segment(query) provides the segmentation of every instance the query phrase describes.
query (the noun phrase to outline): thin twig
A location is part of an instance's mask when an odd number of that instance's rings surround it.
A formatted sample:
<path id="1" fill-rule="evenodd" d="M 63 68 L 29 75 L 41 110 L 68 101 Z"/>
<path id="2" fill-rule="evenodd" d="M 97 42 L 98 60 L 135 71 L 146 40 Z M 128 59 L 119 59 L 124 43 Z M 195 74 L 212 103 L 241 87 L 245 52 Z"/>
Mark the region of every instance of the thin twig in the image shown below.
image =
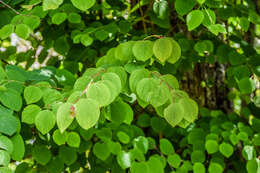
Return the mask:
<path id="1" fill-rule="evenodd" d="M 0 3 L 4 5 L 6 7 L 10 9 L 15 13 L 18 15 L 20 15 L 20 12 L 19 12 L 6 3 L 1 0 L 0 1 Z"/>

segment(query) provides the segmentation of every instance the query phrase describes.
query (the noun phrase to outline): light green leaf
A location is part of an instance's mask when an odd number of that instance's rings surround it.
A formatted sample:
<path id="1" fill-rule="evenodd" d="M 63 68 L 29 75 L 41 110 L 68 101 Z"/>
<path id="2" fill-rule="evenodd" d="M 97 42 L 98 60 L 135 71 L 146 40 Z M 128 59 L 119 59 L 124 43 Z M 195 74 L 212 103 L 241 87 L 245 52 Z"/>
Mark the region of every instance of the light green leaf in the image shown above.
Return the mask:
<path id="1" fill-rule="evenodd" d="M 204 15 L 204 19 L 202 23 L 205 27 L 209 27 L 211 25 L 215 24 L 216 21 L 216 17 L 215 12 L 209 9 L 204 9 L 206 10 L 203 10 Z"/>
<path id="2" fill-rule="evenodd" d="M 126 62 L 132 59 L 133 57 L 133 51 L 132 53 L 133 46 L 135 42 L 133 41 L 127 41 L 129 42 L 122 43 L 117 46 L 115 50 L 115 58 L 121 61 Z"/>
<path id="3" fill-rule="evenodd" d="M 53 10 L 58 8 L 63 2 L 63 0 L 43 0 L 43 9 L 44 11 L 49 10 Z"/>
<path id="4" fill-rule="evenodd" d="M 0 135 L 0 149 L 6 150 L 10 155 L 13 151 L 13 144 L 11 140 L 7 137 L 2 135 L 1 137 Z"/>
<path id="5" fill-rule="evenodd" d="M 44 110 L 40 112 L 36 115 L 35 122 L 36 128 L 44 135 L 48 133 L 55 125 L 56 121 L 56 116 L 53 114 L 54 113 L 48 110 Z"/>
<path id="6" fill-rule="evenodd" d="M 223 168 L 219 163 L 211 162 L 209 166 L 208 171 L 210 173 L 221 173 L 225 170 Z"/>
<path id="7" fill-rule="evenodd" d="M 143 78 L 138 84 L 136 88 L 137 94 L 142 100 L 148 103 L 149 103 L 155 107 L 158 107 L 166 103 L 169 98 L 170 91 L 166 84 L 162 83 L 161 82 L 159 79 L 149 78 Z"/>
<path id="8" fill-rule="evenodd" d="M 181 122 L 184 117 L 184 107 L 179 103 L 173 103 L 169 105 L 164 111 L 164 117 L 169 124 L 173 127 L 174 127 Z"/>
<path id="9" fill-rule="evenodd" d="M 52 16 L 52 23 L 58 25 L 59 25 L 64 22 L 67 18 L 67 14 L 63 12 L 59 12 L 61 13 L 57 13 Z"/>
<path id="10" fill-rule="evenodd" d="M 213 24 L 208 27 L 209 31 L 216 35 L 218 35 L 220 33 L 226 33 L 226 31 L 225 27 L 220 24 Z"/>
<path id="11" fill-rule="evenodd" d="M 76 104 L 76 110 L 77 112 L 76 119 L 78 123 L 83 129 L 87 130 L 95 125 L 99 119 L 100 113 L 99 107 L 99 103 L 96 101 L 92 99 L 88 98 L 89 99 L 80 99 Z"/>
<path id="12" fill-rule="evenodd" d="M 102 80 L 107 80 L 113 83 L 116 88 L 117 92 L 120 93 L 122 89 L 121 81 L 119 76 L 115 73 L 111 72 L 107 72 L 102 75 Z"/>
<path id="13" fill-rule="evenodd" d="M 133 49 L 133 54 L 136 58 L 137 60 L 141 61 L 145 61 L 149 59 L 153 56 L 153 50 L 152 52 L 153 46 L 153 42 L 147 40 L 145 41 L 138 41 L 134 44 Z"/>
<path id="14" fill-rule="evenodd" d="M 5 39 L 9 37 L 14 31 L 14 25 L 12 24 L 8 24 L 4 26 L 0 29 L 0 39 L 4 40 Z"/>
<path id="15" fill-rule="evenodd" d="M 77 13 L 72 12 L 72 14 L 71 12 L 68 16 L 68 20 L 69 22 L 74 24 L 75 22 L 77 24 L 81 22 L 81 16 Z"/>
<path id="16" fill-rule="evenodd" d="M 173 48 L 173 44 L 172 39 L 165 37 L 166 38 L 161 38 L 156 40 L 153 47 L 153 52 L 156 58 L 160 60 L 161 63 L 163 63 L 168 59 L 171 57 Z"/>
<path id="17" fill-rule="evenodd" d="M 4 166 L 8 166 L 10 161 L 10 156 L 8 152 L 4 150 L 0 150 L 0 165 Z"/>
<path id="18" fill-rule="evenodd" d="M 29 38 L 30 34 L 30 27 L 29 29 L 28 25 L 24 24 L 18 24 L 16 27 L 15 32 L 17 35 L 18 36 L 21 38 L 25 39 Z"/>
<path id="19" fill-rule="evenodd" d="M 248 173 L 259 173 L 260 171 L 260 163 L 259 159 L 255 158 L 256 159 L 249 160 L 246 165 L 246 170 L 247 168 Z"/>
<path id="20" fill-rule="evenodd" d="M 204 151 L 198 150 L 194 150 L 191 154 L 191 159 L 192 163 L 200 162 L 203 163 L 204 162 L 206 157 L 205 158 L 205 154 Z"/>
<path id="21" fill-rule="evenodd" d="M 78 133 L 74 132 L 69 132 L 67 135 L 67 141 L 66 139 L 67 144 L 71 147 L 75 147 L 78 148 L 80 144 L 80 137 Z"/>
<path id="22" fill-rule="evenodd" d="M 25 88 L 24 91 L 24 97 L 27 104 L 29 104 L 37 102 L 41 99 L 43 95 L 42 91 L 39 87 L 33 86 L 29 86 Z"/>
<path id="23" fill-rule="evenodd" d="M 191 122 L 193 122 L 196 118 L 197 120 L 198 114 L 198 107 L 197 103 L 193 100 L 189 98 L 184 98 L 180 99 L 178 103 L 180 103 L 182 105 L 184 112 L 184 116 L 183 118 L 188 121 Z"/>
<path id="24" fill-rule="evenodd" d="M 91 45 L 93 42 L 94 41 L 92 37 L 89 36 L 89 34 L 85 34 L 81 35 L 81 36 L 80 40 L 83 45 L 87 47 Z"/>
<path id="25" fill-rule="evenodd" d="M 83 11 L 85 11 L 89 9 L 90 8 L 95 4 L 96 0 L 71 0 L 72 4 L 77 8 Z"/>
<path id="26" fill-rule="evenodd" d="M 125 132 L 121 131 L 120 130 L 117 134 L 117 136 L 118 138 L 121 143 L 126 144 L 130 142 L 130 138 Z"/>
<path id="27" fill-rule="evenodd" d="M 136 138 L 133 140 L 133 145 L 135 149 L 138 149 L 145 154 L 146 153 L 147 153 L 149 147 L 149 143 L 148 139 L 142 136 L 140 136 Z"/>
<path id="28" fill-rule="evenodd" d="M 35 118 L 37 114 L 41 111 L 41 109 L 38 105 L 32 104 L 33 105 L 29 105 L 25 107 L 22 113 L 22 122 L 29 124 L 34 124 L 35 122 Z"/>
<path id="29" fill-rule="evenodd" d="M 247 145 L 246 144 L 243 148 L 242 153 L 243 157 L 247 160 L 251 160 L 256 157 L 256 152 L 253 146 Z"/>
<path id="30" fill-rule="evenodd" d="M 207 151 L 209 154 L 213 154 L 213 153 L 217 152 L 219 147 L 217 141 L 213 140 L 207 140 L 205 144 L 205 147 Z"/>
<path id="31" fill-rule="evenodd" d="M 172 38 L 171 42 L 172 40 L 172 52 L 170 58 L 166 61 L 172 64 L 176 63 L 180 58 L 181 56 L 181 48 L 179 44 L 174 40 Z"/>
<path id="32" fill-rule="evenodd" d="M 21 161 L 23 159 L 25 152 L 25 147 L 23 139 L 21 135 L 19 134 L 17 134 L 11 138 L 12 144 L 13 142 L 13 147 L 14 149 L 11 155 L 12 160 Z"/>
<path id="33" fill-rule="evenodd" d="M 149 171 L 147 172 L 152 173 L 164 173 L 164 170 L 163 165 L 160 159 L 156 157 L 152 156 L 154 157 L 150 157 L 147 163 L 149 167 Z"/>
<path id="34" fill-rule="evenodd" d="M 55 130 L 52 136 L 54 141 L 57 145 L 61 145 L 65 144 L 65 143 L 67 140 L 67 136 L 68 136 L 67 132 L 61 133 L 60 130 L 56 129 L 58 130 Z"/>
<path id="35" fill-rule="evenodd" d="M 227 143 L 224 142 L 219 145 L 219 149 L 220 153 L 221 153 L 227 158 L 228 158 L 232 155 L 234 150 L 233 149 L 232 145 L 231 145 Z"/>
<path id="36" fill-rule="evenodd" d="M 112 99 L 110 91 L 107 85 L 105 85 L 103 81 L 98 81 L 98 82 L 90 84 L 89 88 L 88 88 L 86 93 L 87 97 L 88 98 L 96 100 L 99 103 L 100 107 L 106 106 L 110 104 L 113 98 Z"/>
<path id="37" fill-rule="evenodd" d="M 58 108 L 57 115 L 57 125 L 59 129 L 61 132 L 62 133 L 68 128 L 73 121 L 75 116 L 76 116 L 76 110 L 73 104 L 71 103 L 64 103 Z"/>
<path id="38" fill-rule="evenodd" d="M 193 165 L 193 169 L 194 173 L 205 173 L 206 171 L 205 166 L 201 163 L 196 163 Z"/>
<path id="39" fill-rule="evenodd" d="M 179 89 L 179 84 L 177 79 L 173 75 L 167 74 L 165 75 L 160 76 L 160 79 L 164 82 L 170 87 L 172 88 L 170 89 Z"/>
<path id="40" fill-rule="evenodd" d="M 136 92 L 136 88 L 138 83 L 144 78 L 148 78 L 150 74 L 150 72 L 146 69 L 140 69 L 133 71 L 130 76 L 129 81 L 129 86 L 132 92 Z"/>
<path id="41" fill-rule="evenodd" d="M 202 11 L 198 10 L 194 10 L 192 11 L 187 15 L 186 20 L 189 32 L 190 31 L 191 31 L 198 27 L 203 21 L 204 17 L 204 15 Z"/>
<path id="42" fill-rule="evenodd" d="M 132 161 L 132 157 L 130 153 L 131 152 L 120 151 L 118 155 L 117 156 L 117 160 L 118 164 L 122 167 L 121 168 L 125 169 L 131 167 Z"/>

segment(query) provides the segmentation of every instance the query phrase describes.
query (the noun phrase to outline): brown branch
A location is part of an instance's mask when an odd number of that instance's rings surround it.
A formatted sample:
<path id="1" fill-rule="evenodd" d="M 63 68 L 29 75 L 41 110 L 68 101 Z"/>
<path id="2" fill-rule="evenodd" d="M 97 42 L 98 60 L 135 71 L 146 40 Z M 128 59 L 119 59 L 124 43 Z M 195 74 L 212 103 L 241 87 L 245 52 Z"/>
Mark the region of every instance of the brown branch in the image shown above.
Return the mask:
<path id="1" fill-rule="evenodd" d="M 6 3 L 1 0 L 0 1 L 0 3 L 4 5 L 4 6 L 8 8 L 18 15 L 22 14 L 16 10 Z"/>

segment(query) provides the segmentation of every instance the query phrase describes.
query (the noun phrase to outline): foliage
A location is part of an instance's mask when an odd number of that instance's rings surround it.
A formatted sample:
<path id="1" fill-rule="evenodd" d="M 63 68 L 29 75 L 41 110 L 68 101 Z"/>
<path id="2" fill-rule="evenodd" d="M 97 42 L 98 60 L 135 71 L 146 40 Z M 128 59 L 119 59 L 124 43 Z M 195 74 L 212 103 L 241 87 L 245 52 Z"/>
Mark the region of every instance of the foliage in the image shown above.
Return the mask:
<path id="1" fill-rule="evenodd" d="M 260 66 L 259 45 L 255 42 L 260 36 L 260 19 L 257 1 L 249 0 L 157 0 L 153 1 L 143 0 L 138 1 L 110 0 L 0 0 L 0 59 L 0 172 L 52 172 L 110 172 L 114 173 L 127 172 L 138 173 L 189 172 L 202 173 L 241 172 L 258 173 L 260 169 L 259 151 L 260 141 L 260 103 L 259 82 Z M 186 90 L 183 83 L 185 74 L 195 70 L 198 65 L 206 65 L 215 69 L 219 66 L 224 67 L 224 79 L 220 85 L 208 72 L 199 71 L 195 73 L 205 73 L 207 80 L 199 79 L 200 87 L 206 94 L 196 98 L 196 94 Z M 207 92 L 214 89 L 227 91 L 223 101 L 232 103 L 227 109 L 221 106 L 214 108 L 202 104 L 201 100 L 208 99 Z M 20 44 L 13 44 L 15 36 Z M 220 76 L 219 72 L 215 72 L 214 76 Z"/>

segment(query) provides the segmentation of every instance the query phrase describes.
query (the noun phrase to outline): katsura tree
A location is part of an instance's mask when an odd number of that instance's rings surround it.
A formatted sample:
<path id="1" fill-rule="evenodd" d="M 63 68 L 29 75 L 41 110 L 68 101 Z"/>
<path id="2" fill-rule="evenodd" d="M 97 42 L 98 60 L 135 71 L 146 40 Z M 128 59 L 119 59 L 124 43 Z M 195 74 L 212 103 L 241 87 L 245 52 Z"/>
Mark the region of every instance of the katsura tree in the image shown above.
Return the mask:
<path id="1" fill-rule="evenodd" d="M 189 173 L 223 173 L 260 173 L 260 92 L 259 88 L 260 64 L 260 2 L 256 0 L 0 0 L 0 173 L 31 173 L 42 172 L 59 173 L 63 172 L 118 173 Z"/>

